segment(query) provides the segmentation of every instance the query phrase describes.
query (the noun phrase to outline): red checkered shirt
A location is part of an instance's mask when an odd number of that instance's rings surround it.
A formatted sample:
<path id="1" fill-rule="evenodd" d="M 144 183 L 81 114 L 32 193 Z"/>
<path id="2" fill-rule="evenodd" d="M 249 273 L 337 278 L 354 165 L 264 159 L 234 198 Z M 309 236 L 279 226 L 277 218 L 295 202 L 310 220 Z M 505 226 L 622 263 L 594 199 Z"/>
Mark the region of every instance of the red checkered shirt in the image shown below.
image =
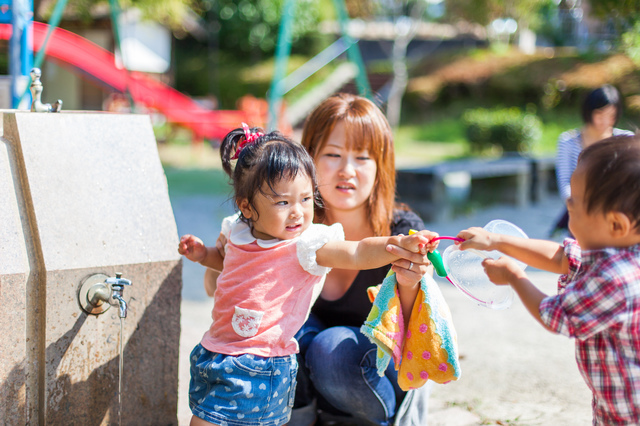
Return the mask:
<path id="1" fill-rule="evenodd" d="M 640 245 L 624 248 L 611 248 L 583 252 L 575 240 L 565 239 L 564 250 L 569 262 L 569 273 L 560 277 L 558 284 L 558 295 L 545 298 L 540 305 L 539 309 L 543 322 L 557 333 L 576 338 L 576 359 L 582 375 L 593 393 L 593 424 L 640 424 Z"/>

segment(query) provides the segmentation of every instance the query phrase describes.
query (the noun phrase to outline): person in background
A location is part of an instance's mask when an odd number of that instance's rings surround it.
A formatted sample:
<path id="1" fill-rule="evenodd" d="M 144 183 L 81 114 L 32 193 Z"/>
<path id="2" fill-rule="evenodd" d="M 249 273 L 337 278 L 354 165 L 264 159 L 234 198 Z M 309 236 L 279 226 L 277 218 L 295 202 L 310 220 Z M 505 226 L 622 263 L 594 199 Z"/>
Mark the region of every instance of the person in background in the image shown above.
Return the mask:
<path id="1" fill-rule="evenodd" d="M 558 138 L 556 158 L 556 177 L 558 190 L 563 201 L 567 200 L 571 195 L 570 180 L 577 165 L 578 157 L 582 150 L 603 139 L 619 135 L 630 135 L 634 133 L 614 127 L 621 117 L 623 108 L 621 96 L 618 90 L 610 85 L 604 85 L 593 90 L 587 94 L 582 104 L 581 113 L 583 124 L 582 128 L 565 131 Z M 555 224 L 552 234 L 568 230 L 568 216 L 566 208 Z"/>

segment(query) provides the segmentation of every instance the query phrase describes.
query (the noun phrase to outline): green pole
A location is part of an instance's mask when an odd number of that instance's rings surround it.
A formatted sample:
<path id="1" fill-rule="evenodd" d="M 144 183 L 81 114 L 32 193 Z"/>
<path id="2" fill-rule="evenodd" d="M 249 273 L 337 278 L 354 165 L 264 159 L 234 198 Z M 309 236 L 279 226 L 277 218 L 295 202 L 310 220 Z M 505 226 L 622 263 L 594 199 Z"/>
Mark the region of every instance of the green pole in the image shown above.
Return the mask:
<path id="1" fill-rule="evenodd" d="M 358 72 L 356 76 L 356 83 L 361 95 L 370 99 L 372 99 L 372 92 L 370 87 L 361 53 L 358 46 L 348 33 L 348 26 L 349 18 L 344 1 L 345 0 L 334 0 L 334 5 L 337 12 L 342 34 L 349 46 L 347 53 L 350 60 L 355 64 L 358 69 Z"/>
<path id="2" fill-rule="evenodd" d="M 128 71 L 124 63 L 124 59 L 123 52 L 121 46 L 121 40 L 118 23 L 118 19 L 120 12 L 120 8 L 118 0 L 109 0 L 110 8 L 110 13 L 114 38 L 117 48 L 120 52 L 124 68 L 126 72 L 128 78 Z M 128 86 L 128 82 L 125 82 L 125 95 L 130 103 L 131 112 L 135 112 L 135 105 L 133 99 Z"/>
<path id="3" fill-rule="evenodd" d="M 291 41 L 292 25 L 295 9 L 295 0 L 285 0 L 282 9 L 281 23 L 279 28 L 278 43 L 276 47 L 276 55 L 274 69 L 274 74 L 269 92 L 269 121 L 268 125 L 270 131 L 277 127 L 278 118 L 282 101 L 282 92 L 281 81 L 285 78 L 291 47 Z"/>

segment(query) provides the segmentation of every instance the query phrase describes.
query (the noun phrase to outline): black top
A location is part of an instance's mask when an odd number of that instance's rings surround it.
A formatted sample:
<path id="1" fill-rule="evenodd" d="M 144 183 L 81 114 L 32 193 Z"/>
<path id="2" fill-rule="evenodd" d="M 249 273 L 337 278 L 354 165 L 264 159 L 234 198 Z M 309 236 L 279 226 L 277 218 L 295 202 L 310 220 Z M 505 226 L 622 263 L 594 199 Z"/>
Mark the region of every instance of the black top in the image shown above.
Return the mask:
<path id="1" fill-rule="evenodd" d="M 359 327 L 364 323 L 372 307 L 367 294 L 367 288 L 382 283 L 390 268 L 390 264 L 380 268 L 360 271 L 351 286 L 342 297 L 334 301 L 328 301 L 319 297 L 311 310 L 327 327 L 340 326 L 338 325 Z M 391 226 L 391 235 L 408 235 L 410 229 L 425 230 L 424 222 L 412 211 L 395 210 L 394 215 L 394 220 Z"/>

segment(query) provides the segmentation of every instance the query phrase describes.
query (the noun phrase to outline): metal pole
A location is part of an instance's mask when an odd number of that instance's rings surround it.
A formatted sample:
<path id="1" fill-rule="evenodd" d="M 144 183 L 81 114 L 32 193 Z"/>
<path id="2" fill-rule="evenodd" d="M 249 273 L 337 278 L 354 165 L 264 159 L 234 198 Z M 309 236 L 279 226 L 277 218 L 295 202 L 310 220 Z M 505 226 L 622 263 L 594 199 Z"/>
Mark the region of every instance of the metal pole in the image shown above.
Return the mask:
<path id="1" fill-rule="evenodd" d="M 283 89 L 281 83 L 285 77 L 291 48 L 291 41 L 292 25 L 295 9 L 295 0 L 286 0 L 283 4 L 281 20 L 276 51 L 274 74 L 269 93 L 269 115 L 268 130 L 274 130 L 277 126 L 278 118 L 282 102 L 282 93 Z"/>
<path id="2" fill-rule="evenodd" d="M 129 101 L 131 112 L 135 112 L 135 104 L 129 88 L 128 82 L 129 72 L 126 66 L 125 62 L 124 53 L 121 46 L 121 35 L 119 30 L 118 19 L 121 11 L 120 6 L 117 0 L 109 0 L 112 25 L 115 43 L 117 49 L 120 53 L 121 58 L 123 67 L 126 72 L 125 74 L 126 78 L 125 85 L 125 95 Z"/>
<path id="3" fill-rule="evenodd" d="M 345 0 L 334 0 L 334 4 L 343 36 L 349 45 L 350 46 L 347 52 L 350 60 L 355 64 L 358 69 L 358 73 L 356 76 L 356 83 L 361 95 L 370 99 L 372 99 L 372 93 L 367 76 L 366 69 L 362 58 L 361 53 L 356 41 L 348 34 L 348 26 L 349 18 L 344 1 Z"/>
<path id="4" fill-rule="evenodd" d="M 43 62 L 48 42 L 52 33 L 59 24 L 65 7 L 66 7 L 67 0 L 58 0 L 55 6 L 50 20 L 49 21 L 49 27 L 46 35 L 41 47 L 37 53 L 32 65 L 27 71 L 28 81 L 26 86 L 20 97 L 19 102 L 22 102 L 25 96 L 30 96 L 30 86 L 32 82 L 30 74 L 31 68 L 41 68 L 42 62 Z M 30 53 L 33 49 L 33 45 L 31 42 Z M 29 32 L 33 35 L 33 30 Z"/>
<path id="5" fill-rule="evenodd" d="M 29 85 L 29 76 L 33 63 L 33 57 L 32 53 L 33 49 L 33 5 L 31 0 L 12 0 L 11 10 L 12 8 L 12 34 L 9 47 L 10 49 L 10 72 L 12 79 L 12 104 L 13 108 L 29 109 L 25 102 L 22 102 L 23 96 L 21 96 L 24 90 L 28 91 Z"/>

